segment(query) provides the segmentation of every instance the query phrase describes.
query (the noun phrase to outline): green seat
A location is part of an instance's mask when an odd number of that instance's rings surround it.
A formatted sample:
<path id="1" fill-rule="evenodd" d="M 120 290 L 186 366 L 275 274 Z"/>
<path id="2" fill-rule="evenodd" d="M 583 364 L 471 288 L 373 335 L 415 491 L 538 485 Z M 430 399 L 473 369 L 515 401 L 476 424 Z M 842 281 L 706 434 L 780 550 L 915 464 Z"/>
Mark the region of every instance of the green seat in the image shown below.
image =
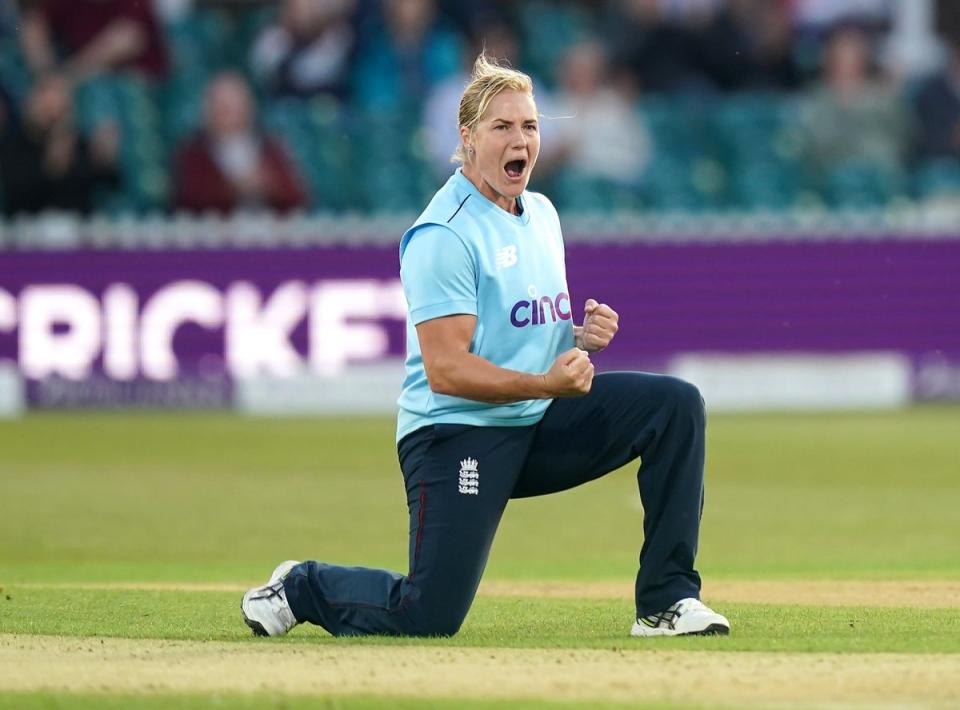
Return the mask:
<path id="1" fill-rule="evenodd" d="M 14 36 L 0 37 L 0 81 L 11 94 L 13 98 L 19 98 L 25 96 L 31 84 L 30 75 L 21 55 L 19 45 Z"/>
<path id="2" fill-rule="evenodd" d="M 203 91 L 210 76 L 202 66 L 171 76 L 161 89 L 158 102 L 163 119 L 164 139 L 169 150 L 173 150 L 187 135 L 200 126 L 202 118 Z"/>
<path id="3" fill-rule="evenodd" d="M 925 199 L 946 196 L 960 196 L 960 160 L 949 158 L 941 158 L 926 162 L 917 168 L 913 176 L 914 193 L 918 198 Z"/>
<path id="4" fill-rule="evenodd" d="M 707 110 L 701 103 L 688 100 L 666 97 L 644 98 L 638 105 L 639 116 L 647 128 L 656 151 L 660 153 L 668 153 L 675 158 L 692 161 L 709 153 L 710 147 L 704 127 L 704 116 Z"/>
<path id="5" fill-rule="evenodd" d="M 351 146 L 348 175 L 353 179 L 351 206 L 373 212 L 417 211 L 438 187 L 433 181 L 426 158 L 417 113 L 401 112 L 387 115 L 374 112 L 357 112 L 351 114 L 349 135 Z"/>
<path id="6" fill-rule="evenodd" d="M 693 181 L 693 162 L 673 154 L 667 153 L 661 150 L 654 160 L 649 164 L 641 181 L 640 192 L 646 205 L 652 209 L 661 211 L 698 210 L 704 206 L 703 201 Z"/>
<path id="7" fill-rule="evenodd" d="M 751 210 L 789 208 L 797 203 L 807 188 L 805 174 L 800 165 L 768 156 L 767 157 L 741 161 L 728 166 L 728 176 L 727 195 L 730 205 L 737 208 Z"/>
<path id="8" fill-rule="evenodd" d="M 521 33 L 525 40 L 523 48 L 523 65 L 527 71 L 552 85 L 556 80 L 556 72 L 570 46 L 587 37 L 590 25 L 589 14 L 574 3 L 558 3 L 541 0 L 530 0 L 523 3 L 517 3 Z"/>
<path id="9" fill-rule="evenodd" d="M 721 154 L 728 160 L 740 160 L 753 156 L 765 157 L 773 154 L 780 125 L 776 119 L 776 113 L 771 106 L 762 101 L 741 99 L 728 99 L 719 104 L 711 122 L 711 132 Z"/>
<path id="10" fill-rule="evenodd" d="M 559 208 L 571 212 L 609 212 L 616 209 L 637 210 L 642 201 L 638 189 L 632 189 L 614 182 L 585 175 L 569 170 L 564 170 L 557 174 L 549 192 Z"/>
<path id="11" fill-rule="evenodd" d="M 169 23 L 163 27 L 174 70 L 171 74 L 200 67 L 213 68 L 224 65 L 229 57 L 230 24 L 225 13 L 214 9 L 196 9 L 175 22 Z"/>
<path id="12" fill-rule="evenodd" d="M 886 165 L 863 161 L 852 161 L 836 168 L 827 175 L 823 184 L 823 189 L 830 205 L 839 208 L 868 208 L 881 207 L 904 195 L 904 175 L 898 170 Z"/>
<path id="13" fill-rule="evenodd" d="M 778 95 L 763 93 L 733 94 L 718 100 L 711 113 L 709 131 L 716 153 L 726 175 L 724 206 L 747 210 L 778 209 L 791 206 L 799 200 L 803 190 L 803 171 L 798 163 L 797 144 L 790 120 L 792 101 Z"/>
<path id="14" fill-rule="evenodd" d="M 104 192 L 98 196 L 98 205 L 109 212 L 140 212 L 162 208 L 167 202 L 169 190 L 169 178 L 167 174 L 167 153 L 153 87 L 143 79 L 134 75 L 100 75 L 81 83 L 76 89 L 75 100 L 78 122 L 85 131 L 92 131 L 105 123 L 113 123 L 121 134 L 118 159 L 121 178 L 119 190 Z"/>

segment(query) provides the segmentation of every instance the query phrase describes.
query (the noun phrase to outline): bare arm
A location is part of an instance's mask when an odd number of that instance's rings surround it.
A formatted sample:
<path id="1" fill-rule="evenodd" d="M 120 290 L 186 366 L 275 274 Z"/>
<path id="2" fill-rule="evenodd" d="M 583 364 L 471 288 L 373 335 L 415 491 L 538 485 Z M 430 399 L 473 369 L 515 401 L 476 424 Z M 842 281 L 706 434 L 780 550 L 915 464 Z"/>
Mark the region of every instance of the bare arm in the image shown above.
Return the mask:
<path id="1" fill-rule="evenodd" d="M 130 19 L 117 19 L 107 26 L 85 47 L 66 62 L 64 68 L 69 75 L 76 79 L 81 79 L 92 73 L 113 67 L 138 55 L 146 45 L 147 38 L 143 29 Z M 50 30 L 42 14 L 35 8 L 24 13 L 21 34 L 21 46 L 28 64 L 35 74 L 51 69 L 56 62 Z"/>
<path id="2" fill-rule="evenodd" d="M 431 390 L 437 393 L 497 404 L 504 404 L 523 400 L 578 396 L 589 391 L 593 375 L 593 366 L 584 352 L 575 348 L 561 354 L 548 372 L 543 374 L 530 374 L 502 368 L 470 352 L 469 347 L 476 325 L 476 317 L 471 315 L 453 315 L 423 322 L 416 326 L 425 370 Z"/>
<path id="3" fill-rule="evenodd" d="M 30 69 L 35 75 L 51 69 L 55 63 L 55 58 L 48 27 L 41 13 L 35 9 L 29 9 L 24 12 L 21 23 L 20 37 L 23 54 Z"/>
<path id="4" fill-rule="evenodd" d="M 126 61 L 137 57 L 146 47 L 147 37 L 142 27 L 130 19 L 119 19 L 114 21 L 105 28 L 85 47 L 69 60 L 66 67 L 69 73 L 79 79 L 94 73 L 113 68 Z"/>

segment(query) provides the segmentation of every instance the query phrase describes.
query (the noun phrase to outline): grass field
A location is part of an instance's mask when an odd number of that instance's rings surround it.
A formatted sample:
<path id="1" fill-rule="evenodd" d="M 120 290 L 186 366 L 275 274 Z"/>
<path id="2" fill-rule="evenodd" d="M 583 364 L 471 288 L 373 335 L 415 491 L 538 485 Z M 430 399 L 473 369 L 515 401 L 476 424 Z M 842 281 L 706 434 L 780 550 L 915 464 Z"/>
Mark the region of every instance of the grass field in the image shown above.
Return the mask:
<path id="1" fill-rule="evenodd" d="M 712 416 L 709 423 L 707 500 L 698 565 L 705 579 L 704 599 L 732 619 L 730 638 L 631 640 L 632 584 L 642 527 L 634 470 L 623 470 L 575 491 L 510 504 L 479 597 L 461 633 L 452 639 L 331 639 L 318 629 L 301 627 L 282 639 L 252 639 L 238 614 L 239 593 L 262 581 L 277 562 L 290 558 L 405 569 L 406 511 L 389 420 L 274 420 L 215 415 L 90 414 L 32 416 L 0 426 L 0 708 L 239 707 L 453 707 L 956 706 L 960 703 L 960 471 L 955 447 L 960 409 L 930 407 L 892 413 L 742 416 Z"/>

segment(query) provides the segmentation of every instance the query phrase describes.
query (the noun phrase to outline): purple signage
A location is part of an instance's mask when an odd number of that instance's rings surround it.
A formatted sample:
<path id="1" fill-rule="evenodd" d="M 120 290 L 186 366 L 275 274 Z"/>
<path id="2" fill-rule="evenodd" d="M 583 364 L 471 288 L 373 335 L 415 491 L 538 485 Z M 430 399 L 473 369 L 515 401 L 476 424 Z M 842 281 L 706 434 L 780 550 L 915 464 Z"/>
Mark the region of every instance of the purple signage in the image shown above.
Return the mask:
<path id="1" fill-rule="evenodd" d="M 350 362 L 375 359 L 402 352 L 405 305 L 397 274 L 395 250 L 342 248 L 301 251 L 87 251 L 52 253 L 0 253 L 0 358 L 14 360 L 28 380 L 57 376 L 79 381 L 99 372 L 116 381 L 171 381 L 185 375 L 285 375 L 308 369 L 331 374 Z"/>
<path id="2" fill-rule="evenodd" d="M 568 248 L 567 268 L 577 321 L 586 296 L 605 300 L 621 313 L 623 327 L 610 354 L 626 362 L 646 354 L 661 356 L 690 351 L 745 352 L 838 352 L 890 350 L 916 355 L 933 352 L 960 356 L 960 240 L 816 241 L 657 245 L 633 244 Z"/>
<path id="3" fill-rule="evenodd" d="M 204 402 L 228 399 L 229 379 L 254 375 L 282 376 L 307 371 L 332 375 L 350 364 L 403 356 L 405 310 L 395 246 L 251 250 L 0 252 L 0 361 L 12 361 L 30 383 L 32 400 L 55 405 L 69 400 L 70 383 L 84 383 L 93 398 L 111 399 L 112 393 L 159 402 L 182 400 L 173 384 L 194 378 L 205 387 Z M 567 250 L 569 291 L 534 307 L 524 293 L 517 295 L 519 307 L 503 318 L 568 317 L 579 323 L 585 298 L 591 297 L 610 304 L 621 314 L 621 330 L 610 350 L 597 359 L 601 368 L 650 365 L 684 352 L 750 353 L 899 351 L 915 360 L 960 361 L 960 240 L 790 242 L 570 245 Z"/>

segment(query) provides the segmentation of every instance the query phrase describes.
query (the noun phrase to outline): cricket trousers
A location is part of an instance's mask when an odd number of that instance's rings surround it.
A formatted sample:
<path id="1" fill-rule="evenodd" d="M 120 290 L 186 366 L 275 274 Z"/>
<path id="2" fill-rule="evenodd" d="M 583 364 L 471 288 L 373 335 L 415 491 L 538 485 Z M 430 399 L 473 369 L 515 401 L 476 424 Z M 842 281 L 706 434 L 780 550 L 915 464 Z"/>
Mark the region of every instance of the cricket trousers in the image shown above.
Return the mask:
<path id="1" fill-rule="evenodd" d="M 553 400 L 539 424 L 519 427 L 481 427 L 451 424 L 428 425 L 403 438 L 397 448 L 405 482 L 410 519 L 408 575 L 377 569 L 335 566 L 309 560 L 293 568 L 283 585 L 295 619 L 320 625 L 335 636 L 382 635 L 445 636 L 457 633 L 474 599 L 499 522 L 510 499 L 555 493 L 594 480 L 640 457 L 638 484 L 644 512 L 644 533 L 635 593 L 637 616 L 660 612 L 681 598 L 699 597 L 700 578 L 694 567 L 703 502 L 705 415 L 700 393 L 693 385 L 669 376 L 624 372 L 597 375 L 587 396 Z"/>

